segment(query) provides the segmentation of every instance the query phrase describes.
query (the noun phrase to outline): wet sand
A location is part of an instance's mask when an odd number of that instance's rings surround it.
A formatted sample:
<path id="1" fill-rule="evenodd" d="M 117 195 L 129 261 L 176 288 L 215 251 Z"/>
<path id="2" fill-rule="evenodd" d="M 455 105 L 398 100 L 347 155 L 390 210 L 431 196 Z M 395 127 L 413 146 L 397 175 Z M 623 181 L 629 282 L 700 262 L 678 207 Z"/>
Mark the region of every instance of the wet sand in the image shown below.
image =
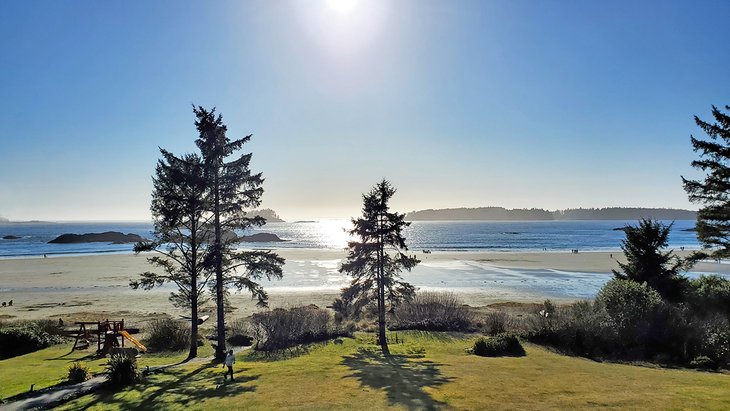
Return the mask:
<path id="1" fill-rule="evenodd" d="M 123 316 L 127 318 L 154 318 L 162 314 L 177 316 L 185 312 L 173 307 L 168 298 L 172 285 L 150 291 L 132 290 L 127 284 L 140 273 L 151 269 L 144 255 L 112 254 L 40 258 L 0 259 L 0 301 L 13 300 L 13 307 L 0 307 L 0 319 L 62 318 L 66 321 Z M 589 298 L 592 292 L 609 278 L 611 269 L 617 268 L 616 259 L 622 257 L 620 253 L 597 252 L 573 253 L 498 253 L 476 252 L 434 252 L 430 254 L 416 253 L 422 262 L 414 272 L 404 275 L 405 279 L 421 289 L 430 290 L 445 290 L 457 292 L 468 305 L 481 306 L 501 302 L 533 302 L 548 298 L 561 301 Z M 307 249 L 279 249 L 278 253 L 287 259 L 284 280 L 266 283 L 271 308 L 313 304 L 323 307 L 331 304 L 348 278 L 336 271 L 346 252 L 339 250 Z M 231 302 L 236 309 L 233 316 L 244 316 L 258 310 L 249 294 L 233 292 Z M 703 263 L 694 268 L 694 272 L 730 274 L 730 264 Z M 212 301 L 204 305 L 203 312 L 212 312 Z"/>

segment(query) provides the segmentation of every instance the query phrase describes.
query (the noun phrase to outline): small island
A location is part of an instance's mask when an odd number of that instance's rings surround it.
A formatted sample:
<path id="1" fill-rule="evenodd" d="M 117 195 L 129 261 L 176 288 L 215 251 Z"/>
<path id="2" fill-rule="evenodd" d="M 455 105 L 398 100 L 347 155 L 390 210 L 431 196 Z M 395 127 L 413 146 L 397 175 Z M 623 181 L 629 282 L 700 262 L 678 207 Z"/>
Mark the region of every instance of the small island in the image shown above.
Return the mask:
<path id="1" fill-rule="evenodd" d="M 245 236 L 239 236 L 237 241 L 246 242 L 282 242 L 287 241 L 278 237 L 277 235 L 269 233 L 258 233 L 253 235 Z"/>
<path id="2" fill-rule="evenodd" d="M 120 232 L 109 231 L 102 233 L 68 234 L 63 234 L 50 241 L 49 244 L 69 244 L 84 243 L 101 242 L 119 244 L 134 243 L 144 241 L 146 241 L 146 239 L 136 234 L 128 233 L 127 235 Z"/>

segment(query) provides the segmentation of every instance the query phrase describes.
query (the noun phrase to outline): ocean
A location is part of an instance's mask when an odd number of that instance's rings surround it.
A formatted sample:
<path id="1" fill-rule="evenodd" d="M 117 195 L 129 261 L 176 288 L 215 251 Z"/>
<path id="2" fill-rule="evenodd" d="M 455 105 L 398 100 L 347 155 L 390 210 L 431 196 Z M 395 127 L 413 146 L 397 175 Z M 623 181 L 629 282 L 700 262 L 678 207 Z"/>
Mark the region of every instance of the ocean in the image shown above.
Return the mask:
<path id="1" fill-rule="evenodd" d="M 537 251 L 564 251 L 572 249 L 583 251 L 619 251 L 624 235 L 623 231 L 613 229 L 636 223 L 635 221 L 602 221 L 415 221 L 404 232 L 409 248 L 415 250 L 522 252 Z M 80 234 L 113 231 L 136 234 L 150 238 L 153 224 L 142 222 L 61 222 L 57 223 L 18 223 L 0 224 L 0 258 L 51 255 L 118 253 L 131 253 L 133 244 L 90 243 L 76 244 L 48 244 L 50 240 L 64 233 Z M 246 233 L 266 232 L 275 234 L 287 241 L 274 243 L 258 243 L 242 244 L 241 248 L 301 248 L 342 249 L 346 247 L 349 237 L 345 230 L 350 226 L 349 220 L 320 220 L 312 222 L 271 223 Z M 669 248 L 700 249 L 694 231 L 687 231 L 694 227 L 695 221 L 679 220 L 674 222 L 669 241 Z M 1 240 L 6 235 L 21 237 L 13 240 Z"/>

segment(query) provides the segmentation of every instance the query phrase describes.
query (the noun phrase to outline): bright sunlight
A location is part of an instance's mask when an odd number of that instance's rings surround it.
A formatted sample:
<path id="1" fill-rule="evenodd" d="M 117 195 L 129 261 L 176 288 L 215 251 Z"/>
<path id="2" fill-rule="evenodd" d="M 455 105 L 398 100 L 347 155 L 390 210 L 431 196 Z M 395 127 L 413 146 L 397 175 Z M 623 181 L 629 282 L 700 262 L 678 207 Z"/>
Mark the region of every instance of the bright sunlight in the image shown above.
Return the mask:
<path id="1" fill-rule="evenodd" d="M 359 2 L 358 0 L 327 0 L 327 5 L 333 10 L 339 13 L 344 14 L 348 14 L 354 10 L 357 6 Z"/>

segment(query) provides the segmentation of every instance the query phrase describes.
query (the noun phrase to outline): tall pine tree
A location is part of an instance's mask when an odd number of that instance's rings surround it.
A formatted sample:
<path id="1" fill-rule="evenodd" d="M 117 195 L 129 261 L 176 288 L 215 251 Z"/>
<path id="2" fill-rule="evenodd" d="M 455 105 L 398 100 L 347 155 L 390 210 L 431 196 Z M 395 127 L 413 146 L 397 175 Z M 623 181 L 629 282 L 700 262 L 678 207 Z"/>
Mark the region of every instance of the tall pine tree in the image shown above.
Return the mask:
<path id="1" fill-rule="evenodd" d="M 624 229 L 626 237 L 622 242 L 621 247 L 627 260 L 626 263 L 617 262 L 621 270 L 613 270 L 614 276 L 619 279 L 630 280 L 640 283 L 646 283 L 655 290 L 664 298 L 673 302 L 681 301 L 683 291 L 687 284 L 687 278 L 679 274 L 687 267 L 688 262 L 675 255 L 670 251 L 662 251 L 667 247 L 671 226 L 666 226 L 660 222 L 648 219 L 642 219 L 637 226 L 626 226 Z"/>
<path id="2" fill-rule="evenodd" d="M 715 258 L 726 258 L 730 256 L 730 116 L 722 112 L 716 107 L 712 105 L 712 114 L 716 122 L 712 123 L 704 122 L 696 116 L 694 118 L 697 125 L 710 137 L 706 140 L 698 139 L 691 135 L 691 141 L 694 151 L 699 153 L 700 159 L 692 162 L 692 166 L 706 174 L 703 180 L 689 180 L 682 177 L 684 188 L 688 194 L 690 201 L 703 205 L 697 215 L 697 236 L 700 242 L 707 248 L 712 250 L 711 255 Z M 730 111 L 730 106 L 725 106 L 725 111 Z"/>
<path id="3" fill-rule="evenodd" d="M 209 187 L 209 199 L 213 237 L 213 242 L 207 265 L 215 274 L 215 293 L 217 309 L 217 337 L 216 358 L 221 359 L 225 358 L 226 339 L 225 334 L 225 315 L 226 289 L 231 286 L 240 290 L 245 288 L 257 299 L 260 306 L 266 306 L 268 295 L 257 281 L 263 278 L 281 278 L 284 259 L 270 251 L 238 251 L 234 248 L 239 239 L 233 233 L 255 227 L 263 226 L 267 220 L 259 216 L 248 216 L 246 211 L 258 207 L 263 193 L 262 185 L 264 181 L 261 173 L 252 174 L 249 167 L 252 154 L 238 154 L 239 150 L 251 139 L 251 135 L 237 140 L 230 140 L 226 135 L 227 129 L 220 114 L 216 115 L 215 109 L 209 110 L 193 106 L 196 117 L 195 124 L 200 136 L 195 142 L 201 151 L 205 165 L 206 175 Z"/>
<path id="4" fill-rule="evenodd" d="M 203 294 L 213 272 L 205 268 L 211 235 L 207 231 L 208 221 L 207 186 L 202 159 L 194 154 L 178 157 L 160 148 L 162 158 L 158 162 L 154 179 L 151 210 L 154 222 L 154 241 L 135 244 L 135 253 L 153 251 L 160 254 L 147 259 L 151 264 L 161 269 L 161 273 L 149 271 L 141 274 L 139 279 L 130 282 L 131 288 L 148 290 L 166 283 L 173 283 L 177 285 L 178 291 L 171 293 L 170 299 L 175 306 L 190 309 L 191 315 L 191 343 L 189 353 L 189 358 L 197 357 L 198 323 L 198 307 L 204 301 Z"/>
<path id="5" fill-rule="evenodd" d="M 408 250 L 401 231 L 411 223 L 404 221 L 405 215 L 390 211 L 388 203 L 396 191 L 388 181 L 382 180 L 368 193 L 363 196 L 363 214 L 361 218 L 351 220 L 354 227 L 349 233 L 360 240 L 348 242 L 349 252 L 339 271 L 353 276 L 350 286 L 342 292 L 349 298 L 364 299 L 377 302 L 379 339 L 383 354 L 389 355 L 386 332 L 386 304 L 390 303 L 390 310 L 402 300 L 412 298 L 415 290 L 413 286 L 401 280 L 399 273 L 403 270 L 410 270 L 420 262 L 415 256 L 409 256 L 403 253 Z"/>

